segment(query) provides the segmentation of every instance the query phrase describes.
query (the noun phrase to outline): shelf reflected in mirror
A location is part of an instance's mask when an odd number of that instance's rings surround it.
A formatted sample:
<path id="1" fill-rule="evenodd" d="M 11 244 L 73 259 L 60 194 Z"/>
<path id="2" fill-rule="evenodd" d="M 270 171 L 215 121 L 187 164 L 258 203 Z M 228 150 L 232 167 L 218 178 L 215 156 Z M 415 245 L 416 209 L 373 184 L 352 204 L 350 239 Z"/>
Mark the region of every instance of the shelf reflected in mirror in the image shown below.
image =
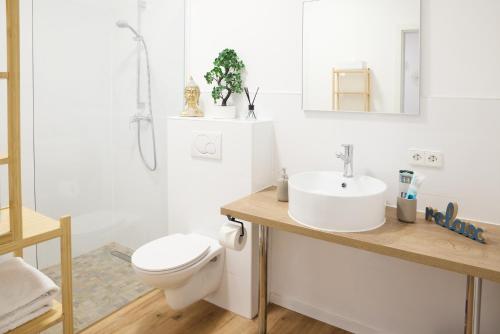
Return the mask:
<path id="1" fill-rule="evenodd" d="M 420 21 L 420 0 L 319 0 L 303 2 L 303 60 L 302 105 L 304 111 L 383 113 L 413 115 L 418 115 L 420 107 Z"/>

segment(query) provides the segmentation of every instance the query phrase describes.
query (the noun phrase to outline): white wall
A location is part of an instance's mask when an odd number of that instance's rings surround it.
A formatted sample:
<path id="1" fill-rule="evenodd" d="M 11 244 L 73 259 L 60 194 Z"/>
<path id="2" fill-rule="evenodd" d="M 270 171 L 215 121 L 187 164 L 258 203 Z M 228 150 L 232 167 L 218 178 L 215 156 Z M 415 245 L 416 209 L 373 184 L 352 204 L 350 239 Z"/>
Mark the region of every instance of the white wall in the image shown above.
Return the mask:
<path id="1" fill-rule="evenodd" d="M 287 166 L 291 174 L 308 170 L 341 170 L 343 164 L 333 156 L 343 142 L 353 143 L 356 147 L 355 170 L 383 179 L 389 186 L 387 200 L 394 205 L 397 191 L 397 170 L 407 167 L 407 148 L 414 147 L 442 150 L 445 155 L 445 167 L 440 170 L 416 169 L 428 176 L 419 201 L 420 209 L 429 204 L 442 208 L 450 200 L 459 201 L 461 217 L 500 223 L 499 195 L 500 177 L 499 141 L 500 75 L 500 44 L 493 42 L 500 27 L 497 15 L 500 11 L 500 2 L 493 0 L 424 0 L 422 5 L 422 114 L 417 117 L 387 115 L 339 114 L 301 111 L 301 0 L 279 0 L 267 1 L 191 0 L 188 54 L 188 71 L 198 78 L 207 71 L 213 58 L 221 48 L 234 47 L 248 66 L 247 84 L 251 87 L 261 85 L 262 93 L 256 104 L 257 115 L 273 117 L 276 135 L 277 165 Z M 272 234 L 271 289 L 275 302 L 358 332 L 401 333 L 462 333 L 465 285 L 465 276 L 284 233 L 276 232 Z M 500 285 L 485 281 L 483 304 L 482 333 L 497 333 L 499 327 Z M 205 92 L 203 103 L 211 103 Z M 201 86 L 206 93 L 209 87 Z"/>
<path id="2" fill-rule="evenodd" d="M 401 76 L 401 55 L 402 51 L 401 34 L 402 29 L 420 29 L 420 0 L 323 0 L 304 3 L 304 105 L 306 110 L 333 110 L 332 97 L 333 87 L 332 68 L 350 68 L 349 62 L 362 61 L 370 69 L 371 79 L 371 112 L 386 112 L 397 113 L 401 112 L 400 102 Z M 349 106 L 349 98 L 353 100 L 353 107 L 358 111 L 362 110 L 362 97 L 349 97 L 343 96 L 344 107 Z M 363 80 L 353 80 L 358 83 L 355 87 L 363 87 Z M 418 48 L 415 53 L 418 57 Z"/>

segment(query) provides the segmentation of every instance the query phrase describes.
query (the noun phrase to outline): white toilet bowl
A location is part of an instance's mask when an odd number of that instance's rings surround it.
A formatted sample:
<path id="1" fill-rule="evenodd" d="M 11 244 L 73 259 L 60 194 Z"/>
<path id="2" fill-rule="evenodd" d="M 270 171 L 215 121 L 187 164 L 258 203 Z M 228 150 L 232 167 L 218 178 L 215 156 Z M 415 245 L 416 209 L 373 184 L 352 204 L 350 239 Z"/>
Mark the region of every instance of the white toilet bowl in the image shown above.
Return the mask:
<path id="1" fill-rule="evenodd" d="M 132 254 L 132 266 L 141 281 L 151 286 L 164 290 L 167 302 L 170 307 L 176 310 L 184 308 L 204 298 L 217 290 L 222 279 L 224 259 L 224 249 L 217 240 L 196 234 L 174 234 L 153 241 L 142 246 Z"/>

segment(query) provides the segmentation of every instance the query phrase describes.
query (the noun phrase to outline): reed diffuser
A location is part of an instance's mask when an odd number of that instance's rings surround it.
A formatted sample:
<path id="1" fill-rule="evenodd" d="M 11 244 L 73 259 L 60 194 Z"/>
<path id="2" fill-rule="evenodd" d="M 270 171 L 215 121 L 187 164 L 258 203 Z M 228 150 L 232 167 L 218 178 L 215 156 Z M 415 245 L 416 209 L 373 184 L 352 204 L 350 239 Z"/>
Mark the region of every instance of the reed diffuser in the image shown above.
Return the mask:
<path id="1" fill-rule="evenodd" d="M 254 118 L 252 119 L 257 119 L 255 112 L 255 107 L 254 103 L 260 88 L 258 87 L 255 94 L 252 101 L 250 95 L 250 93 L 248 87 L 244 87 L 245 92 L 249 103 L 248 109 L 248 113 L 246 118 L 249 119 Z"/>

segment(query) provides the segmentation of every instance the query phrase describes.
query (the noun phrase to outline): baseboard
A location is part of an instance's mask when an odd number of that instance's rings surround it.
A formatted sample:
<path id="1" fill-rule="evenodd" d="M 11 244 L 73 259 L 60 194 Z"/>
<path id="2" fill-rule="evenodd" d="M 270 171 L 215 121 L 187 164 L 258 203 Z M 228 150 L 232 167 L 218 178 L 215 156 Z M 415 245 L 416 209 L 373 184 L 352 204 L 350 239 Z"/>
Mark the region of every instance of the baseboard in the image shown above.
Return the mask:
<path id="1" fill-rule="evenodd" d="M 331 313 L 320 309 L 314 306 L 302 302 L 292 298 L 275 293 L 270 293 L 270 302 L 283 307 L 331 325 L 357 334 L 382 334 L 379 330 L 374 329 L 361 324 L 353 320 L 344 317 L 340 315 Z"/>

